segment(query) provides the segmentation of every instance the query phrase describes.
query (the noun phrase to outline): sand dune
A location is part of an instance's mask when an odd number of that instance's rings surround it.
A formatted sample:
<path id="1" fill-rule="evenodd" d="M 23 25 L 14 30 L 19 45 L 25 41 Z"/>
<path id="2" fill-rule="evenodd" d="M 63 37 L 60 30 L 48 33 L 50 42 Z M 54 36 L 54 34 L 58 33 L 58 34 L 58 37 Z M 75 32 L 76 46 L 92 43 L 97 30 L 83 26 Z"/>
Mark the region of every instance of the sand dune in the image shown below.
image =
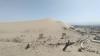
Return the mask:
<path id="1" fill-rule="evenodd" d="M 84 38 L 87 36 L 82 36 L 80 33 L 75 30 L 71 28 L 73 26 L 65 24 L 62 22 L 49 19 L 44 19 L 42 20 L 28 21 L 24 22 L 20 22 L 4 23 L 0 23 L 0 56 L 92 56 L 90 55 L 95 56 L 99 56 L 99 54 L 87 52 L 78 52 L 78 49 L 81 47 L 77 44 L 75 44 L 69 47 L 68 48 L 65 53 L 64 51 L 63 53 L 62 49 L 64 48 L 66 42 L 69 40 L 76 43 L 79 39 Z M 26 48 L 28 44 L 30 45 L 27 50 Z M 61 45 L 56 44 L 59 43 L 65 43 Z M 98 44 L 97 45 L 98 47 Z"/>
<path id="2" fill-rule="evenodd" d="M 45 19 L 43 20 L 38 20 L 25 22 L 21 22 L 9 23 L 4 23 L 0 24 L 0 30 L 4 31 L 2 30 L 9 31 L 20 31 L 24 30 L 22 31 L 27 30 L 35 30 L 35 31 L 40 29 L 41 30 L 47 30 L 45 29 L 49 30 L 53 29 L 52 30 L 58 29 L 66 25 L 63 24 L 63 23 L 55 21 L 49 19 Z M 69 27 L 68 25 L 67 27 Z"/>

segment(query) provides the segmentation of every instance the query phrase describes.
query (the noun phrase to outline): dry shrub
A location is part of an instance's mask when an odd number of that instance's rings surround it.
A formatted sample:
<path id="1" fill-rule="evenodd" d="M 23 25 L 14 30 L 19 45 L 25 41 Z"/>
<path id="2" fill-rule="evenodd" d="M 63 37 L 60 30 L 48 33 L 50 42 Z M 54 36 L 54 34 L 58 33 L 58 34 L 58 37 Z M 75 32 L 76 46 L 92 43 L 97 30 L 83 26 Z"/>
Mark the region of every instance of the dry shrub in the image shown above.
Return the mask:
<path id="1" fill-rule="evenodd" d="M 25 37 L 25 35 L 20 35 L 20 37 Z"/>
<path id="2" fill-rule="evenodd" d="M 10 42 L 10 39 L 0 39 L 0 42 Z"/>
<path id="3" fill-rule="evenodd" d="M 82 48 L 82 47 L 78 49 L 78 52 L 81 52 L 86 49 L 84 48 Z"/>
<path id="4" fill-rule="evenodd" d="M 23 41 L 21 38 L 17 37 L 15 38 L 13 38 L 11 42 L 20 43 Z"/>
<path id="5" fill-rule="evenodd" d="M 0 42 L 10 42 L 21 43 L 23 40 L 21 38 L 17 37 L 15 38 L 9 39 L 11 38 L 7 39 L 0 39 Z"/>
<path id="6" fill-rule="evenodd" d="M 63 27 L 62 26 L 63 30 L 67 30 L 67 27 Z"/>
<path id="7" fill-rule="evenodd" d="M 61 39 L 65 39 L 63 38 L 66 37 L 66 33 L 62 33 L 62 35 Z"/>
<path id="8" fill-rule="evenodd" d="M 42 32 L 40 35 L 39 33 L 39 38 L 37 39 L 43 39 L 44 38 L 44 34 Z"/>

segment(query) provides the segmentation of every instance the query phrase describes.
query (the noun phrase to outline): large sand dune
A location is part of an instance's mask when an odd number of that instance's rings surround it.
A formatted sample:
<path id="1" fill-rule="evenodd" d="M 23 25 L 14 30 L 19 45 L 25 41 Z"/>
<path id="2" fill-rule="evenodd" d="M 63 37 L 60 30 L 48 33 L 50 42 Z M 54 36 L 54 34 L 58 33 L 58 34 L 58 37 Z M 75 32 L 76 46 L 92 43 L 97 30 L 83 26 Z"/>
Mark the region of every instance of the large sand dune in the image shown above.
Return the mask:
<path id="1" fill-rule="evenodd" d="M 51 30 L 55 31 L 55 29 L 58 29 L 65 26 L 63 23 L 55 21 L 48 19 L 44 19 L 42 20 L 38 20 L 25 22 L 17 22 L 13 23 L 15 22 L 11 23 L 1 23 L 0 26 L 0 30 L 4 31 L 2 30 L 7 31 L 19 31 L 32 30 L 34 31 L 45 30 L 43 31 L 47 30 Z M 69 27 L 68 25 L 67 27 Z"/>
<path id="2" fill-rule="evenodd" d="M 29 21 L 25 22 L 20 22 L 4 23 L 0 23 L 0 56 L 99 56 L 99 54 L 88 52 L 84 51 L 86 52 L 78 52 L 78 48 L 79 48 L 81 47 L 77 44 L 75 44 L 69 47 L 68 48 L 66 51 L 67 52 L 63 52 L 62 50 L 65 45 L 65 44 L 60 45 L 56 43 L 66 43 L 69 39 L 72 42 L 77 42 L 79 39 L 84 38 L 87 36 L 82 36 L 80 33 L 75 30 L 71 28 L 73 26 L 65 24 L 62 22 L 49 19 L 44 19 L 42 20 Z M 29 43 L 30 46 L 27 50 L 26 48 Z M 98 44 L 97 45 L 98 47 Z"/>

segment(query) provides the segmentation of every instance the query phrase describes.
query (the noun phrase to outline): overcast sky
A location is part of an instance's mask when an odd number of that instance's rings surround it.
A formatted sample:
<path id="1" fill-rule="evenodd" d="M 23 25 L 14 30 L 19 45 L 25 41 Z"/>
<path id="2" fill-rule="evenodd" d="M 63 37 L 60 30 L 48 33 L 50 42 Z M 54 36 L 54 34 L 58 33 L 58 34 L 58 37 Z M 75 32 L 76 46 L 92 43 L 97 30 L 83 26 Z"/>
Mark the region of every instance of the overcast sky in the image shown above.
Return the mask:
<path id="1" fill-rule="evenodd" d="M 42 18 L 52 17 L 65 22 L 73 24 L 100 24 L 100 0 L 0 0 L 0 22 L 13 21 L 17 21 L 32 20 Z"/>

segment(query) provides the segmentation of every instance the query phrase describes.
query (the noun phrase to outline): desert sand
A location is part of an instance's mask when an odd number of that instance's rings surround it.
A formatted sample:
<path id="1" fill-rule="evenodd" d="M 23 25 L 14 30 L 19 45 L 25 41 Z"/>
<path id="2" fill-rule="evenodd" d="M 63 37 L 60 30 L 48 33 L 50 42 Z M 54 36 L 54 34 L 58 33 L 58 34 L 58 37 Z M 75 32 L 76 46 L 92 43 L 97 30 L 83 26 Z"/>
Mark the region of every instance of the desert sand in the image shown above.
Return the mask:
<path id="1" fill-rule="evenodd" d="M 14 22 L 4 23 L 0 23 L 0 56 L 100 56 L 100 44 L 98 43 L 92 42 L 91 39 L 93 36 L 91 35 L 89 35 L 88 40 L 84 40 L 85 39 L 87 38 L 88 34 L 82 35 L 82 31 L 81 33 L 73 27 L 72 26 L 59 21 L 48 19 L 44 19 L 42 20 L 27 21 L 23 22 Z M 69 46 L 68 47 L 65 51 L 61 50 L 65 47 L 66 44 L 65 44 L 69 39 L 71 43 L 72 42 L 75 43 Z M 85 46 L 83 50 L 81 51 L 78 50 L 82 47 L 81 44 L 84 45 Z M 83 44 L 81 42 L 83 39 Z M 87 47 L 89 48 L 86 48 Z"/>

